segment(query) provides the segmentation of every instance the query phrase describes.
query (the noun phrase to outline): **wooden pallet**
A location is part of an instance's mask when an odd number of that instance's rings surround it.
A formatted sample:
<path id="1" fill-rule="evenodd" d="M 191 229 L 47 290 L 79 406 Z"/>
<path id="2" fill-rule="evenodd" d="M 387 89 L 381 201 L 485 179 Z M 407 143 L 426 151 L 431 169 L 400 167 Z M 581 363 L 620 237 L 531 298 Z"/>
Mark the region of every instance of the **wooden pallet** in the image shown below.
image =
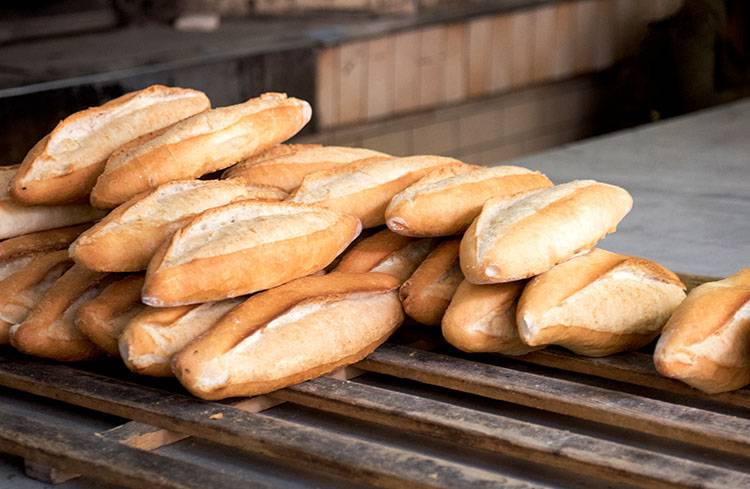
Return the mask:
<path id="1" fill-rule="evenodd" d="M 599 359 L 582 358 L 554 348 L 517 358 L 462 355 L 438 342 L 428 331 L 421 342 L 388 342 L 354 368 L 281 390 L 269 396 L 218 403 L 197 400 L 173 385 L 91 371 L 91 367 L 57 364 L 24 357 L 9 350 L 0 350 L 0 386 L 132 420 L 106 432 L 92 433 L 39 421 L 32 412 L 21 414 L 0 403 L 0 451 L 23 456 L 38 473 L 41 466 L 53 467 L 58 481 L 76 473 L 128 487 L 179 488 L 271 487 L 266 481 L 244 479 L 236 474 L 213 470 L 151 451 L 190 436 L 273 460 L 291 461 L 294 465 L 357 483 L 381 487 L 502 487 L 525 488 L 550 487 L 529 473 L 498 470 L 460 458 L 444 457 L 425 450 L 355 437 L 323 425 L 305 424 L 270 414 L 280 402 L 357 422 L 364 422 L 396 434 L 406 434 L 462 452 L 500 454 L 522 464 L 536 464 L 572 477 L 594 480 L 593 487 L 750 488 L 750 389 L 710 397 L 674 381 L 657 376 L 648 353 L 636 352 Z M 690 285 L 702 280 L 690 277 Z"/>

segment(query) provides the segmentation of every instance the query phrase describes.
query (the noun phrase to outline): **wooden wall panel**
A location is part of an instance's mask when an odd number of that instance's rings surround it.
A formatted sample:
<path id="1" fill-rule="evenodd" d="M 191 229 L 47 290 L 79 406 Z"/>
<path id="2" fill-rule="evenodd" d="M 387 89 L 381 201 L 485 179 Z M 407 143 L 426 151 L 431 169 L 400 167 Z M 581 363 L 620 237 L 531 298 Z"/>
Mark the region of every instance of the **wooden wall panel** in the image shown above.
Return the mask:
<path id="1" fill-rule="evenodd" d="M 553 77 L 556 69 L 556 57 L 558 53 L 556 42 L 556 37 L 557 29 L 556 25 L 557 21 L 556 17 L 557 11 L 556 7 L 551 5 L 534 10 L 533 23 L 534 23 L 533 36 L 533 45 L 532 68 L 531 79 L 534 81 L 540 81 L 547 80 Z"/>
<path id="2" fill-rule="evenodd" d="M 445 28 L 445 98 L 447 102 L 456 102 L 464 100 L 467 96 L 468 72 L 467 49 L 467 29 L 465 23 L 451 24 Z"/>
<path id="3" fill-rule="evenodd" d="M 445 103 L 446 99 L 445 76 L 445 64 L 444 27 L 440 26 L 420 30 L 420 44 L 418 69 L 419 73 L 419 107 L 427 107 Z"/>
<path id="4" fill-rule="evenodd" d="M 594 68 L 594 62 L 596 55 L 596 43 L 598 26 L 595 23 L 597 12 L 597 0 L 583 0 L 575 3 L 575 73 L 581 73 L 589 71 Z"/>
<path id="5" fill-rule="evenodd" d="M 490 90 L 493 92 L 504 91 L 511 87 L 512 81 L 512 77 L 511 73 L 512 67 L 512 52 L 513 48 L 510 16 L 506 15 L 495 16 L 492 25 L 491 61 L 490 80 Z"/>
<path id="6" fill-rule="evenodd" d="M 553 73 L 553 77 L 558 79 L 570 77 L 574 72 L 575 66 L 575 30 L 576 24 L 575 15 L 576 11 L 574 2 L 567 2 L 556 5 L 556 20 L 555 47 L 556 53 Z"/>
<path id="7" fill-rule="evenodd" d="M 469 74 L 468 85 L 468 92 L 470 96 L 480 96 L 488 92 L 490 85 L 490 70 L 491 65 L 490 58 L 492 54 L 491 50 L 492 30 L 492 17 L 480 17 L 469 22 L 468 29 Z"/>
<path id="8" fill-rule="evenodd" d="M 340 68 L 339 123 L 349 123 L 364 119 L 366 111 L 367 83 L 368 42 L 353 42 L 341 46 L 340 53 Z"/>
<path id="9" fill-rule="evenodd" d="M 395 111 L 394 87 L 395 81 L 395 55 L 394 38 L 390 36 L 369 41 L 368 48 L 367 91 L 366 115 L 367 119 L 383 117 Z"/>
<path id="10" fill-rule="evenodd" d="M 395 109 L 398 111 L 405 111 L 412 110 L 418 107 L 419 97 L 419 75 L 418 70 L 420 43 L 420 36 L 419 32 L 407 32 L 398 34 L 394 37 L 395 51 L 395 83 L 394 87 L 395 93 Z"/>
<path id="11" fill-rule="evenodd" d="M 532 75 L 534 48 L 534 11 L 521 11 L 511 15 L 510 22 L 511 38 L 512 42 L 511 61 L 511 83 L 513 87 L 518 87 L 526 85 L 532 81 Z"/>
<path id="12" fill-rule="evenodd" d="M 594 21 L 596 28 L 595 32 L 594 55 L 592 67 L 596 70 L 600 70 L 608 68 L 615 62 L 616 56 L 617 42 L 620 26 L 617 25 L 617 6 L 612 0 L 597 0 L 595 3 L 595 14 Z"/>

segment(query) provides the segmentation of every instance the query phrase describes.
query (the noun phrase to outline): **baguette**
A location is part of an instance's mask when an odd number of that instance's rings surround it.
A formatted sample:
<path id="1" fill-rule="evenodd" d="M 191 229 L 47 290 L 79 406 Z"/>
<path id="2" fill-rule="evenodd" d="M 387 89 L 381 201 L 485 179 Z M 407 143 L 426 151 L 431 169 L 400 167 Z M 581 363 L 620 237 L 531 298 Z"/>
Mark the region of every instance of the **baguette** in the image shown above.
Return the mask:
<path id="1" fill-rule="evenodd" d="M 669 320 L 657 344 L 654 355 L 655 366 L 661 375 L 677 379 L 705 392 L 712 394 L 734 390 L 750 384 L 750 269 L 746 268 L 734 275 L 719 281 L 706 283 L 693 289 Z"/>
<path id="2" fill-rule="evenodd" d="M 44 252 L 31 255 L 25 265 L 0 281 L 0 344 L 7 344 L 10 339 L 10 328 L 14 325 L 22 322 L 47 290 L 72 264 L 66 251 L 60 251 Z"/>
<path id="3" fill-rule="evenodd" d="M 112 208 L 130 199 L 136 195 L 170 181 L 193 178 L 226 168 L 241 160 L 263 151 L 293 136 L 311 119 L 311 108 L 307 102 L 276 93 L 268 93 L 240 104 L 216 109 L 196 115 L 178 123 L 139 146 L 115 155 L 108 160 L 104 171 L 99 177 L 91 194 L 91 202 L 95 207 Z"/>
<path id="4" fill-rule="evenodd" d="M 8 167 L 0 167 L 0 239 L 11 238 L 41 231 L 93 221 L 102 217 L 105 213 L 86 204 L 49 205 L 26 206 L 15 201 L 11 196 L 9 190 L 10 183 L 18 171 L 19 166 L 10 166 Z"/>
<path id="5" fill-rule="evenodd" d="M 10 333 L 11 344 L 22 353 L 62 361 L 79 361 L 90 360 L 101 356 L 103 352 L 83 334 L 79 331 L 74 322 L 78 309 L 86 302 L 96 297 L 107 283 L 108 274 L 88 270 L 78 265 L 73 265 L 47 290 L 23 322 L 12 327 Z"/>
<path id="6" fill-rule="evenodd" d="M 430 171 L 439 167 L 463 165 L 460 161 L 451 158 L 436 156 L 414 156 L 412 157 L 363 161 L 342 167 L 313 173 L 305 176 L 299 188 L 295 191 L 290 200 L 294 202 L 317 205 L 338 211 L 350 213 L 358 217 L 365 228 L 378 226 L 385 223 L 384 212 L 389 202 L 395 195 Z"/>
<path id="7" fill-rule="evenodd" d="M 405 313 L 415 320 L 423 324 L 432 326 L 440 325 L 443 316 L 456 290 L 463 279 L 463 275 L 460 270 L 458 252 L 460 240 L 456 239 L 440 243 L 426 258 L 400 288 L 399 294 Z"/>
<path id="8" fill-rule="evenodd" d="M 411 276 L 414 271 L 437 244 L 435 240 L 429 239 L 415 239 L 398 235 L 386 229 L 360 241 L 350 248 L 342 257 L 334 271 L 350 273 L 380 272 L 396 277 L 402 283 Z"/>
<path id="9" fill-rule="evenodd" d="M 223 316 L 233 308 L 242 302 L 242 299 L 229 299 L 222 301 L 212 302 L 196 305 L 165 308 L 148 308 L 136 316 L 127 326 L 119 339 L 119 348 L 121 357 L 128 368 L 137 374 L 160 377 L 172 377 L 171 360 L 174 354 L 183 349 L 188 343 L 208 330 Z"/>
<path id="10" fill-rule="evenodd" d="M 552 267 L 592 248 L 609 232 L 614 232 L 618 223 L 632 208 L 632 199 L 628 192 L 618 187 L 589 180 L 583 180 L 535 191 L 518 200 L 492 199 L 486 202 L 480 214 L 466 232 L 461 242 L 460 255 L 461 267 L 466 279 L 475 284 L 510 282 L 528 278 L 543 273 Z"/>
<path id="11" fill-rule="evenodd" d="M 157 307 L 174 306 L 206 302 L 235 297 L 270 288 L 324 269 L 361 233 L 361 225 L 355 217 L 320 208 L 288 203 L 269 203 L 253 201 L 245 201 L 209 210 L 194 219 L 165 242 L 149 264 L 142 299 L 145 304 Z"/>
<path id="12" fill-rule="evenodd" d="M 351 274 L 334 272 L 327 275 L 302 278 L 251 297 L 222 318 L 212 329 L 187 345 L 173 360 L 173 370 L 180 382 L 193 394 L 204 399 L 220 399 L 236 396 L 252 396 L 266 393 L 328 373 L 340 367 L 360 361 L 388 338 L 403 321 L 403 313 L 397 294 L 398 280 L 392 276 L 377 273 Z"/>
<path id="13" fill-rule="evenodd" d="M 368 149 L 333 146 L 324 146 L 317 144 L 282 144 L 272 148 L 265 152 L 247 159 L 231 167 L 225 171 L 222 178 L 241 178 L 246 181 L 256 184 L 274 186 L 290 192 L 299 187 L 304 177 L 311 173 L 343 166 L 362 160 L 391 158 L 389 155 Z"/>
<path id="14" fill-rule="evenodd" d="M 27 155 L 11 185 L 11 193 L 19 201 L 28 204 L 58 204 L 80 200 L 89 194 L 99 174 L 103 171 L 107 158 L 120 146 L 143 135 L 170 125 L 210 108 L 210 102 L 202 92 L 195 90 L 154 85 L 145 89 L 127 94 L 99 106 L 78 112 L 61 121 L 54 130 L 35 145 Z"/>
<path id="15" fill-rule="evenodd" d="M 207 209 L 219 207 L 237 201 L 253 199 L 283 200 L 287 193 L 275 188 L 257 186 L 236 181 L 212 181 L 190 180 L 167 183 L 144 195 L 140 195 L 121 205 L 77 239 L 70 248 L 71 255 L 76 262 L 92 270 L 118 272 L 145 270 L 158 247 L 192 218 Z"/>
<path id="16" fill-rule="evenodd" d="M 0 281 L 4 280 L 28 265 L 35 258 L 48 252 L 66 248 L 87 226 L 74 226 L 27 234 L 0 242 Z"/>
<path id="17" fill-rule="evenodd" d="M 520 298 L 517 313 L 519 333 L 524 342 L 532 346 L 559 345 L 582 355 L 599 357 L 639 348 L 649 343 L 658 335 L 671 314 L 685 297 L 685 286 L 675 274 L 658 264 L 647 260 L 594 249 L 590 253 L 572 259 L 531 280 Z"/>
<path id="18" fill-rule="evenodd" d="M 492 352 L 507 355 L 522 355 L 538 349 L 525 344 L 519 336 L 516 324 L 516 308 L 517 300 L 523 289 L 524 282 L 515 282 L 487 285 L 475 285 L 465 280 L 458 287 L 442 320 L 442 333 L 447 342 L 464 352 Z"/>
<path id="19" fill-rule="evenodd" d="M 418 237 L 450 236 L 464 232 L 481 211 L 484 203 L 491 198 L 510 198 L 528 191 L 553 186 L 552 182 L 542 173 L 515 166 L 501 166 L 490 168 L 471 165 L 441 168 L 432 171 L 415 183 L 393 197 L 385 212 L 386 223 L 390 229 L 397 233 Z"/>
<path id="20" fill-rule="evenodd" d="M 78 310 L 75 320 L 76 327 L 102 350 L 112 356 L 119 356 L 118 339 L 126 325 L 140 312 L 146 307 L 139 301 L 144 279 L 143 275 L 131 275 L 120 280 L 110 283 L 98 296 L 82 305 Z"/>

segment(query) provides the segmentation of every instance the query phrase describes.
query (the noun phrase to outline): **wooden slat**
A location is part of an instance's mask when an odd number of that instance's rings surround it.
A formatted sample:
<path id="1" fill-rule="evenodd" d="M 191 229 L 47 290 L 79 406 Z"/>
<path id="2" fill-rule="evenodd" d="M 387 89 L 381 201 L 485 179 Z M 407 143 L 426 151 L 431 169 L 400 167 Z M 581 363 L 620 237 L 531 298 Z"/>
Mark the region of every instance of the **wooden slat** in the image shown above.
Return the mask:
<path id="1" fill-rule="evenodd" d="M 314 116 L 319 128 L 327 128 L 337 125 L 339 121 L 339 105 L 340 79 L 339 75 L 340 71 L 339 61 L 340 49 L 337 47 L 331 47 L 319 51 L 317 55 L 316 70 L 316 95 L 315 100 L 316 106 L 313 115 Z"/>
<path id="2" fill-rule="evenodd" d="M 492 17 L 480 17 L 469 22 L 468 27 L 468 92 L 469 96 L 474 97 L 485 95 L 490 90 L 490 80 L 491 58 L 496 54 L 492 52 L 491 44 L 492 42 L 492 27 L 493 21 Z"/>
<path id="3" fill-rule="evenodd" d="M 445 76 L 445 99 L 447 103 L 459 102 L 465 100 L 467 96 L 467 86 L 468 72 L 466 23 L 457 23 L 445 27 L 445 58 L 444 62 Z"/>
<path id="4" fill-rule="evenodd" d="M 750 457 L 750 420 L 674 404 L 607 389 L 481 363 L 415 350 L 405 347 L 385 344 L 357 366 L 364 369 L 505 401 L 645 433 L 743 456 Z"/>
<path id="5" fill-rule="evenodd" d="M 344 124 L 363 120 L 366 112 L 367 88 L 367 74 L 368 52 L 367 42 L 352 42 L 341 45 L 339 63 L 340 72 L 339 87 L 339 123 Z"/>
<path id="6" fill-rule="evenodd" d="M 532 81 L 532 76 L 534 49 L 534 11 L 522 11 L 511 14 L 510 25 L 512 42 L 511 61 L 512 59 L 511 74 L 511 82 L 513 87 L 519 87 L 524 86 Z"/>
<path id="7" fill-rule="evenodd" d="M 438 437 L 473 448 L 488 450 L 575 472 L 627 483 L 657 487 L 681 488 L 687 486 L 723 489 L 727 487 L 750 487 L 750 475 L 637 448 L 524 421 L 508 418 L 382 388 L 327 378 L 320 378 L 273 393 L 275 397 L 306 406 L 362 420 L 383 424 L 393 429 L 404 430 L 424 435 Z"/>
<path id="8" fill-rule="evenodd" d="M 558 54 L 556 37 L 557 29 L 557 10 L 555 5 L 539 8 L 534 11 L 534 29 L 533 34 L 532 81 L 544 81 L 553 78 L 556 70 L 556 58 Z"/>
<path id="9" fill-rule="evenodd" d="M 395 82 L 394 86 L 395 108 L 396 112 L 400 112 L 412 110 L 418 107 L 419 97 L 419 74 L 418 70 L 420 41 L 419 32 L 412 31 L 398 34 L 394 38 L 395 48 Z"/>
<path id="10" fill-rule="evenodd" d="M 614 1 L 608 0 L 598 0 L 595 4 L 595 37 L 589 41 L 594 44 L 594 51 L 593 68 L 597 70 L 602 70 L 608 68 L 614 63 L 617 56 L 617 42 L 619 26 L 617 24 L 617 6 Z"/>
<path id="11" fill-rule="evenodd" d="M 420 29 L 419 75 L 419 107 L 430 107 L 444 104 L 446 99 L 444 57 L 445 59 L 444 33 L 445 27 L 440 26 Z"/>
<path id="12" fill-rule="evenodd" d="M 367 71 L 368 83 L 367 105 L 366 116 L 368 120 L 382 117 L 392 114 L 394 109 L 395 56 L 394 39 L 391 35 L 373 40 L 368 43 L 368 67 Z"/>
<path id="13" fill-rule="evenodd" d="M 490 75 L 490 88 L 492 92 L 497 92 L 504 91 L 511 87 L 512 77 L 511 78 L 512 62 L 513 40 L 512 38 L 510 16 L 506 15 L 500 15 L 493 18 L 492 29 L 491 58 L 487 61 L 491 64 Z"/>
<path id="14" fill-rule="evenodd" d="M 600 0 L 582 0 L 574 3 L 575 7 L 575 53 L 574 57 L 575 63 L 575 73 L 585 73 L 594 69 L 595 65 L 597 48 L 596 43 L 597 32 L 599 27 L 596 23 L 597 11 L 597 2 Z"/>
<path id="15" fill-rule="evenodd" d="M 565 78 L 569 77 L 573 74 L 575 65 L 575 4 L 572 2 L 565 2 L 557 5 L 556 26 L 555 40 L 556 44 L 555 68 L 553 74 L 554 78 Z"/>

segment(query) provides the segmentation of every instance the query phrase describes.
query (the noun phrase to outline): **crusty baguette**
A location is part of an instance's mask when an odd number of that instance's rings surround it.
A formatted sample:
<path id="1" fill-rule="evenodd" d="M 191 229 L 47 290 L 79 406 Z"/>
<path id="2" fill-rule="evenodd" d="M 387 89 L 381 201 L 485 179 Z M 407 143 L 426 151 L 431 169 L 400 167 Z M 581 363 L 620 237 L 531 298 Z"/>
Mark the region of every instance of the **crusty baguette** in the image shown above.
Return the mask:
<path id="1" fill-rule="evenodd" d="M 250 396 L 262 394 L 322 375 L 342 366 L 358 362 L 384 342 L 403 320 L 403 312 L 397 295 L 398 279 L 381 273 L 349 274 L 334 272 L 327 275 L 302 278 L 251 297 L 222 318 L 212 329 L 189 344 L 173 358 L 173 370 L 180 381 L 194 395 L 206 399 L 220 399 L 235 396 Z"/>
<path id="2" fill-rule="evenodd" d="M 698 389 L 711 394 L 734 390 L 750 384 L 750 269 L 746 268 L 723 280 L 703 284 L 692 290 L 667 323 L 655 349 L 654 360 L 657 369 L 662 375 L 680 380 Z"/>
<path id="3" fill-rule="evenodd" d="M 391 156 L 375 151 L 362 148 L 331 146 L 324 146 L 317 144 L 280 144 L 260 154 L 247 159 L 231 167 L 224 172 L 223 178 L 241 178 L 246 181 L 257 184 L 274 186 L 290 192 L 299 187 L 304 177 L 311 173 L 347 165 L 359 161 L 373 158 L 384 159 Z"/>
<path id="4" fill-rule="evenodd" d="M 333 169 L 311 173 L 304 178 L 300 186 L 291 197 L 291 201 L 322 206 L 331 209 L 349 213 L 358 217 L 365 228 L 374 227 L 385 223 L 384 211 L 393 196 L 422 177 L 431 170 L 444 166 L 455 166 L 464 164 L 452 158 L 436 156 L 414 156 L 404 158 L 372 159 Z"/>
<path id="5" fill-rule="evenodd" d="M 29 264 L 33 259 L 50 251 L 65 249 L 80 233 L 86 229 L 87 225 L 74 226 L 26 234 L 0 242 L 0 281 L 4 280 Z"/>
<path id="6" fill-rule="evenodd" d="M 466 232 L 461 242 L 460 255 L 461 268 L 467 280 L 476 284 L 509 282 L 524 279 L 543 273 L 558 264 L 592 248 L 609 232 L 613 232 L 620 221 L 632 208 L 632 197 L 622 188 L 585 179 L 532 192 L 519 200 L 491 199 L 486 202 L 480 214 Z"/>
<path id="7" fill-rule="evenodd" d="M 111 283 L 95 298 L 85 303 L 79 308 L 75 319 L 75 323 L 79 330 L 102 350 L 112 356 L 119 356 L 118 339 L 126 325 L 140 312 L 146 307 L 139 301 L 144 280 L 143 275 L 132 275 Z"/>
<path id="8" fill-rule="evenodd" d="M 243 159 L 263 151 L 293 136 L 311 119 L 311 108 L 307 102 L 276 93 L 268 93 L 237 105 L 219 108 L 196 115 L 178 123 L 139 146 L 118 154 L 109 159 L 91 194 L 91 202 L 95 207 L 109 208 L 117 206 L 138 194 L 170 181 L 193 178 L 226 168 Z"/>
<path id="9" fill-rule="evenodd" d="M 89 194 L 99 174 L 103 171 L 107 158 L 120 146 L 140 136 L 167 126 L 210 108 L 210 102 L 204 94 L 195 90 L 154 85 L 145 89 L 127 94 L 99 106 L 78 112 L 61 121 L 53 131 L 34 146 L 24 160 L 12 183 L 11 192 L 16 199 L 27 204 L 56 204 L 80 200 Z"/>
<path id="10" fill-rule="evenodd" d="M 128 368 L 132 371 L 139 374 L 160 377 L 170 377 L 174 375 L 171 368 L 171 360 L 174 354 L 181 350 L 190 342 L 208 330 L 224 315 L 244 300 L 240 298 L 226 300 L 195 305 L 163 308 L 147 308 L 130 321 L 119 339 L 120 355 Z"/>
<path id="11" fill-rule="evenodd" d="M 475 285 L 465 280 L 458 287 L 442 320 L 442 332 L 445 339 L 456 348 L 468 352 L 493 352 L 508 355 L 522 355 L 539 348 L 529 347 L 519 337 L 516 322 L 516 304 L 524 285 L 523 281 L 486 285 Z"/>
<path id="12" fill-rule="evenodd" d="M 509 198 L 528 191 L 553 186 L 552 182 L 542 173 L 515 166 L 500 166 L 490 168 L 472 165 L 438 168 L 393 197 L 385 212 L 386 223 L 390 229 L 397 233 L 418 237 L 448 236 L 464 232 L 481 211 L 483 205 L 489 198 Z"/>
<path id="13" fill-rule="evenodd" d="M 254 199 L 273 200 L 284 200 L 286 193 L 276 188 L 248 184 L 239 181 L 197 180 L 169 182 L 144 195 L 140 195 L 121 205 L 77 239 L 70 248 L 71 255 L 75 261 L 93 270 L 119 272 L 145 270 L 158 247 L 192 218 L 203 211 L 238 201 Z"/>
<path id="14" fill-rule="evenodd" d="M 24 265 L 8 276 L 0 280 L 0 344 L 7 344 L 9 340 L 9 333 L 12 326 L 23 321 L 42 296 L 52 285 L 72 264 L 65 249 L 60 251 L 44 252 L 28 255 L 29 259 Z"/>
<path id="15" fill-rule="evenodd" d="M 19 166 L 0 167 L 0 239 L 10 238 L 46 230 L 93 221 L 102 217 L 106 213 L 84 203 L 61 205 L 41 205 L 29 206 L 16 202 L 9 193 L 9 184 L 18 171 Z"/>
<path id="16" fill-rule="evenodd" d="M 196 217 L 164 243 L 149 264 L 142 298 L 144 303 L 157 307 L 184 305 L 226 299 L 270 288 L 324 269 L 354 240 L 361 230 L 361 225 L 356 217 L 321 208 L 290 203 L 271 203 L 255 201 L 245 201 L 209 210 Z"/>
<path id="17" fill-rule="evenodd" d="M 685 286 L 675 274 L 658 264 L 647 260 L 595 249 L 589 253 L 572 259 L 532 279 L 526 287 L 519 301 L 517 320 L 520 335 L 524 342 L 532 346 L 558 345 L 587 356 L 604 356 L 641 347 L 649 343 L 658 335 L 671 314 L 685 297 Z"/>
<path id="18" fill-rule="evenodd" d="M 74 264 L 47 290 L 23 322 L 12 327 L 10 333 L 11 344 L 22 353 L 62 361 L 78 361 L 89 360 L 101 356 L 103 352 L 82 333 L 78 329 L 74 323 L 77 311 L 86 302 L 96 297 L 107 284 L 109 274 L 91 271 Z"/>
<path id="19" fill-rule="evenodd" d="M 359 241 L 346 251 L 334 270 L 339 272 L 354 273 L 376 272 L 385 273 L 395 277 L 402 283 L 411 276 L 414 271 L 437 244 L 437 240 L 429 239 L 417 239 L 401 236 L 386 229 Z"/>
<path id="20" fill-rule="evenodd" d="M 405 313 L 415 320 L 423 324 L 435 326 L 440 324 L 443 316 L 456 290 L 463 279 L 459 264 L 458 251 L 460 242 L 457 238 L 440 243 L 425 259 L 401 287 L 399 293 Z"/>

